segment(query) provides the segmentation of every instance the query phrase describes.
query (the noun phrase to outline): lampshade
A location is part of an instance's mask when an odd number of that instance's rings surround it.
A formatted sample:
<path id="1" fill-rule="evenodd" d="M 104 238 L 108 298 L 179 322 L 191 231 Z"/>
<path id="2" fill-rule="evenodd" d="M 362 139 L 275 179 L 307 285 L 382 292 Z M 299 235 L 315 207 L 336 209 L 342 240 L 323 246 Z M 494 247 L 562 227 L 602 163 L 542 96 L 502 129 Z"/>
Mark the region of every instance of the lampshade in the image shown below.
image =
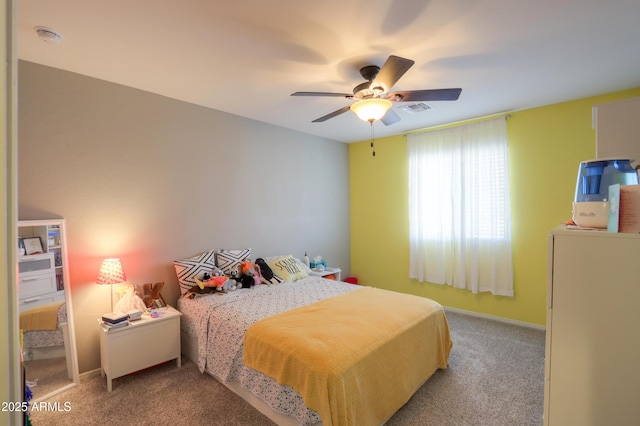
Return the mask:
<path id="1" fill-rule="evenodd" d="M 392 106 L 392 102 L 386 99 L 374 98 L 369 99 L 363 99 L 351 105 L 350 109 L 357 114 L 360 119 L 372 123 L 376 120 L 381 119 Z"/>
<path id="2" fill-rule="evenodd" d="M 121 264 L 120 259 L 111 258 L 109 259 L 105 259 L 102 264 L 99 273 L 96 283 L 99 284 L 116 284 L 126 282 L 126 277 Z"/>

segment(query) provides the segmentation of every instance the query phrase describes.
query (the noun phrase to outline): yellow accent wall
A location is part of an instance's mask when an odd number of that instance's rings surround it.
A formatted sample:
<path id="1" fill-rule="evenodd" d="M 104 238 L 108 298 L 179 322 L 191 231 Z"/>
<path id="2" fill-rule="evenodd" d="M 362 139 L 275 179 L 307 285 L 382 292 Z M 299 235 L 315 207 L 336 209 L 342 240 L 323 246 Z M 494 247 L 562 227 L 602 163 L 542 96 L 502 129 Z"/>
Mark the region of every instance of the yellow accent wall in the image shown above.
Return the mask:
<path id="1" fill-rule="evenodd" d="M 631 90 L 514 112 L 507 122 L 509 149 L 513 240 L 514 297 L 495 296 L 490 293 L 475 294 L 445 285 L 418 282 L 408 278 L 409 264 L 409 249 L 407 140 L 404 134 L 375 140 L 376 157 L 372 157 L 369 141 L 350 144 L 351 237 L 351 273 L 362 284 L 431 298 L 446 306 L 498 317 L 540 325 L 545 325 L 547 265 L 547 236 L 550 229 L 571 218 L 571 208 L 579 162 L 595 157 L 595 131 L 592 127 L 592 106 L 600 103 L 640 96 L 640 88 Z"/>

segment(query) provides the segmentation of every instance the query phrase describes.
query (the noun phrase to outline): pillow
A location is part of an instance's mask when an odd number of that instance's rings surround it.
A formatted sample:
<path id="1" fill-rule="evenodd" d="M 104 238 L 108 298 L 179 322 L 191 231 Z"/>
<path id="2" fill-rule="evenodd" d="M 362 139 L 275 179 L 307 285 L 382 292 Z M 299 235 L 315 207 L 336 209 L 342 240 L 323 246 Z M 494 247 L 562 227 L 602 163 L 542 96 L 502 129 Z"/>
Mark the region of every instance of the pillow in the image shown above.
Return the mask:
<path id="1" fill-rule="evenodd" d="M 183 295 L 196 285 L 195 278 L 202 276 L 205 272 L 211 274 L 212 270 L 216 267 L 215 260 L 215 250 L 212 250 L 188 259 L 174 261 L 174 265 L 177 277 L 179 282 L 181 294 Z"/>
<path id="2" fill-rule="evenodd" d="M 298 280 L 307 277 L 308 273 L 303 269 L 301 262 L 291 255 L 287 255 L 266 262 L 277 276 L 288 282 Z"/>
<path id="3" fill-rule="evenodd" d="M 240 263 L 250 257 L 251 253 L 251 249 L 227 250 L 221 250 L 217 251 L 216 256 L 216 263 L 217 267 L 221 269 L 225 275 L 230 276 L 232 271 L 238 271 Z"/>
<path id="4" fill-rule="evenodd" d="M 267 263 L 264 258 L 257 258 L 255 264 L 259 267 L 262 278 L 270 284 L 277 284 L 282 282 L 283 280 L 274 273 Z"/>
<path id="5" fill-rule="evenodd" d="M 301 269 L 305 271 L 308 275 L 312 272 L 311 268 L 304 263 L 303 261 L 298 258 L 293 257 L 293 258 Z M 264 257 L 264 259 L 267 263 L 284 257 L 291 256 L 292 258 L 292 255 L 280 255 L 278 256 L 274 256 Z"/>

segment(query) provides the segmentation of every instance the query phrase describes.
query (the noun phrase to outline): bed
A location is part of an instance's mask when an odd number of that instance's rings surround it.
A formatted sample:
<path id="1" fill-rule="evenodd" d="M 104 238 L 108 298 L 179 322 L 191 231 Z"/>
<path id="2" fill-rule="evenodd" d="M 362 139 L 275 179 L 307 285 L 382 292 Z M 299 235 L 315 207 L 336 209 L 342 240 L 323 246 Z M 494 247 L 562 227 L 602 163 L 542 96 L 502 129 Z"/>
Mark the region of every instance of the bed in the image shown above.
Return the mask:
<path id="1" fill-rule="evenodd" d="M 69 352 L 68 336 L 67 307 L 65 302 L 57 302 L 43 305 L 22 311 L 20 314 L 20 326 L 22 333 L 22 337 L 23 351 L 26 355 L 28 360 L 63 357 L 66 357 L 68 377 L 72 379 L 71 358 Z"/>
<path id="2" fill-rule="evenodd" d="M 382 424 L 409 400 L 415 391 L 438 369 L 445 368 L 452 345 L 447 322 L 441 305 L 426 298 L 355 285 L 309 276 L 295 281 L 238 290 L 224 294 L 212 294 L 191 299 L 182 297 L 178 300 L 178 308 L 183 314 L 181 321 L 183 353 L 197 365 L 201 372 L 210 374 L 245 399 L 278 424 L 320 424 L 329 425 Z"/>

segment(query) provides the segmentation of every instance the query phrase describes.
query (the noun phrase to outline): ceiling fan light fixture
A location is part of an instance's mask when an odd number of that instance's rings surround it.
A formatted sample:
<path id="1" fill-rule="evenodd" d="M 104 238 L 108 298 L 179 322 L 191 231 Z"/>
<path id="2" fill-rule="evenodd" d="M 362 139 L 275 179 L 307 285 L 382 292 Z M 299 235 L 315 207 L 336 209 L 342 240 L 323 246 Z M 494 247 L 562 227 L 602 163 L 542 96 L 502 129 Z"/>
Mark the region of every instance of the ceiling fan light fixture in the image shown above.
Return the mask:
<path id="1" fill-rule="evenodd" d="M 352 104 L 350 108 L 362 120 L 372 123 L 373 121 L 381 119 L 392 106 L 392 102 L 386 99 L 373 98 L 371 99 L 364 99 Z"/>

